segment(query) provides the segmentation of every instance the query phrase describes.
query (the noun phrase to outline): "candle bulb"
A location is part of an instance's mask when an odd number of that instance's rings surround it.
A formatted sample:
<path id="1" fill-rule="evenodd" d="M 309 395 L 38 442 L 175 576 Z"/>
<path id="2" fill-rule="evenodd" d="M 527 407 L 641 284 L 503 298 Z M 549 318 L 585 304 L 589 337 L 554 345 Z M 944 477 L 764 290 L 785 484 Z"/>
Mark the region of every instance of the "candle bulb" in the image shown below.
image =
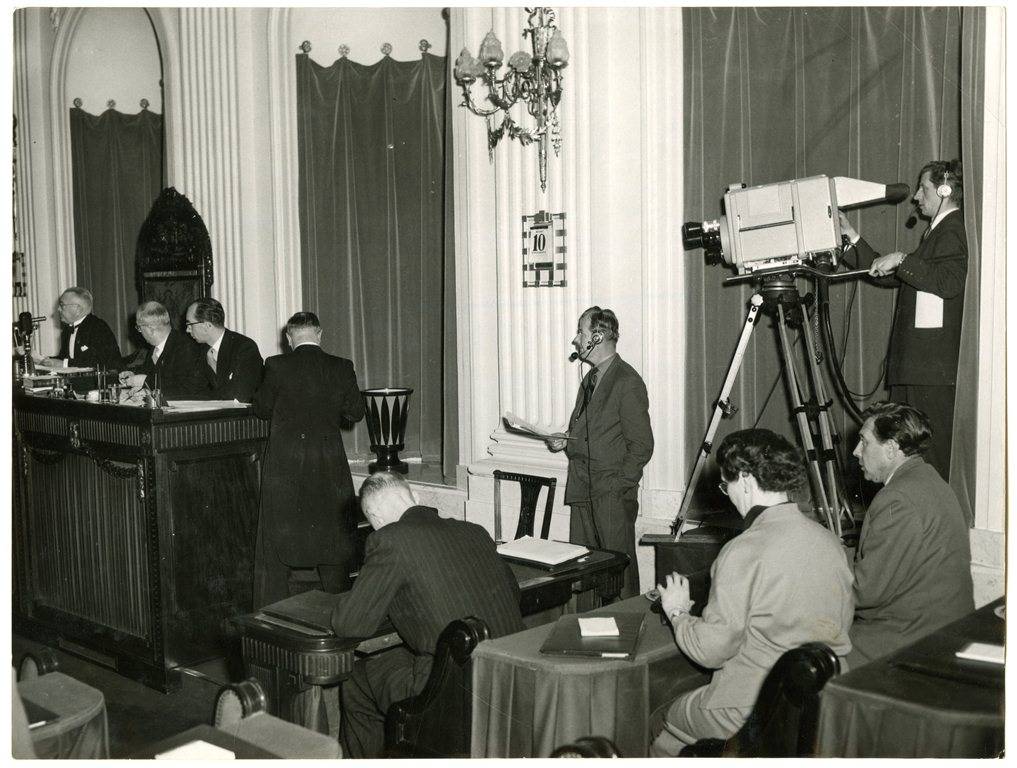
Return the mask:
<path id="1" fill-rule="evenodd" d="M 504 59 L 504 52 L 500 42 L 492 30 L 487 33 L 482 43 L 478 54 L 481 62 L 487 67 L 492 68 L 496 68 L 500 67 Z"/>
<path id="2" fill-rule="evenodd" d="M 555 68 L 562 68 L 567 65 L 569 58 L 569 51 L 564 38 L 559 30 L 556 28 L 546 47 L 546 58 L 549 64 Z"/>

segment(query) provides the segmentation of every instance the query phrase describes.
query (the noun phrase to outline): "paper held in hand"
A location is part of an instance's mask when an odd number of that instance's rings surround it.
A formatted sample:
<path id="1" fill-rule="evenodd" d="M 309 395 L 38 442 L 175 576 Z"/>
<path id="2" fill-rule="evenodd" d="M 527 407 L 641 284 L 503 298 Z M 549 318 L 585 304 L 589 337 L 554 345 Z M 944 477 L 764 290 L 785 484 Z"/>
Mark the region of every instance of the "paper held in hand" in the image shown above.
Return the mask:
<path id="1" fill-rule="evenodd" d="M 563 426 L 557 428 L 550 425 L 535 424 L 527 421 L 510 412 L 506 412 L 503 416 L 503 422 L 507 431 L 518 434 L 542 440 L 553 437 L 564 437 L 565 427 Z"/>
<path id="2" fill-rule="evenodd" d="M 547 540 L 530 536 L 525 536 L 521 538 L 499 545 L 497 549 L 499 555 L 513 559 L 550 565 L 556 565 L 580 557 L 589 553 L 588 548 L 580 545 L 566 543 L 554 540 Z"/>

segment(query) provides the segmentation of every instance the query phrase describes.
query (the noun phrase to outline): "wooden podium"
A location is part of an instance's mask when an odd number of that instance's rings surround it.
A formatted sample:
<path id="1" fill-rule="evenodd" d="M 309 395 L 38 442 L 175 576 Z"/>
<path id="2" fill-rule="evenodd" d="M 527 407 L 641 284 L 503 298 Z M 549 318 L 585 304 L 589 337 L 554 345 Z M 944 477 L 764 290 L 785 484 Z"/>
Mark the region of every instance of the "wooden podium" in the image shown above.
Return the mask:
<path id="1" fill-rule="evenodd" d="M 17 392 L 14 399 L 13 627 L 16 632 L 85 656 L 165 692 L 180 687 L 178 667 L 225 654 L 223 619 L 250 611 L 262 447 L 270 427 L 243 407 L 197 412 L 179 412 L 36 397 Z"/>

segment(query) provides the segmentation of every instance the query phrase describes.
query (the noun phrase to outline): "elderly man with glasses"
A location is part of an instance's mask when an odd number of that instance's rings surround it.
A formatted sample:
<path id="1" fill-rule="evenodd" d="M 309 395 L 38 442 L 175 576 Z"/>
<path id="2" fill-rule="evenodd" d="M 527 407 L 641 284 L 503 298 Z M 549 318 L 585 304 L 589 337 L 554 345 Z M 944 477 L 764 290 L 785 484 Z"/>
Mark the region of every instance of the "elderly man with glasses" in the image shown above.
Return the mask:
<path id="1" fill-rule="evenodd" d="M 204 371 L 204 361 L 199 348 L 187 335 L 172 329 L 168 312 L 162 304 L 150 300 L 139 307 L 136 314 L 136 327 L 151 348 L 146 352 L 141 364 L 120 373 L 121 384 L 130 387 L 134 394 L 144 387 L 160 389 L 166 399 L 207 399 L 211 394 Z"/>
<path id="2" fill-rule="evenodd" d="M 107 323 L 92 313 L 93 295 L 89 290 L 79 287 L 70 287 L 60 295 L 57 313 L 61 322 L 60 350 L 55 357 L 44 358 L 40 355 L 33 355 L 37 362 L 52 367 L 78 366 L 109 370 L 118 370 L 121 363 L 120 351 L 115 335 Z"/>

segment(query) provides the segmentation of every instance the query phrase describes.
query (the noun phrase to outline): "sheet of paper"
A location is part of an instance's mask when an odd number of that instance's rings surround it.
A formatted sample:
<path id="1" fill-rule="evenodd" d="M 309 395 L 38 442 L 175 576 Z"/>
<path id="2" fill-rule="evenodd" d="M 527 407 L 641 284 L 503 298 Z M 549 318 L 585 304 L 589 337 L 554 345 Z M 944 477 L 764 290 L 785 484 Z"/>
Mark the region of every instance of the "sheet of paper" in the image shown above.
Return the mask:
<path id="1" fill-rule="evenodd" d="M 581 636 L 586 637 L 616 637 L 620 635 L 620 632 L 614 617 L 589 617 L 587 618 L 579 618 L 578 622 Z"/>
<path id="2" fill-rule="evenodd" d="M 920 291 L 917 292 L 915 316 L 915 328 L 928 329 L 943 328 L 943 299 L 931 293 Z"/>
<path id="3" fill-rule="evenodd" d="M 971 642 L 955 653 L 958 658 L 987 662 L 1001 665 L 1004 664 L 1004 646 L 994 644 Z"/>
<path id="4" fill-rule="evenodd" d="M 48 371 L 55 373 L 65 373 L 63 374 L 90 372 L 94 371 L 94 368 L 90 367 L 69 366 L 65 367 L 61 366 L 50 366 L 37 363 L 35 366 L 37 370 Z"/>
<path id="5" fill-rule="evenodd" d="M 511 412 L 506 412 L 503 417 L 503 422 L 508 430 L 514 433 L 524 435 L 538 439 L 544 439 L 556 436 L 560 436 L 564 433 L 565 429 L 564 425 L 559 427 L 534 423 L 528 421 L 519 417 Z"/>
<path id="6" fill-rule="evenodd" d="M 197 740 L 180 746 L 166 752 L 155 755 L 155 759 L 179 759 L 196 761 L 209 759 L 216 760 L 231 760 L 236 758 L 235 753 L 225 749 L 201 740 Z"/>
<path id="7" fill-rule="evenodd" d="M 188 411 L 198 411 L 215 410 L 242 407 L 248 407 L 248 403 L 241 403 L 235 400 L 176 400 L 167 402 L 169 410 Z"/>
<path id="8" fill-rule="evenodd" d="M 546 540 L 529 536 L 525 536 L 518 539 L 499 545 L 497 550 L 500 555 L 518 558 L 551 565 L 555 565 L 586 554 L 590 551 L 584 546 L 551 540 Z"/>

